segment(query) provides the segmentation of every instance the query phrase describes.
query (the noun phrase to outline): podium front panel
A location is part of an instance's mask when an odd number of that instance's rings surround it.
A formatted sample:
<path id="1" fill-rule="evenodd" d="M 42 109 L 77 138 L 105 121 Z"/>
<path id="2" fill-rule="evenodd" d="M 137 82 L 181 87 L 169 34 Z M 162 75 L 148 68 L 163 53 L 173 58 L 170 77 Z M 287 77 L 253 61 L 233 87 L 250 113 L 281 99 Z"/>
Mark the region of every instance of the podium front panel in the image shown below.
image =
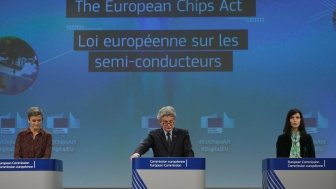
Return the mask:
<path id="1" fill-rule="evenodd" d="M 262 182 L 263 189 L 317 189 L 321 188 L 326 189 L 336 189 L 336 159 L 332 158 L 271 158 L 263 160 L 262 170 L 263 168 L 263 184 Z"/>
<path id="2" fill-rule="evenodd" d="M 8 189 L 21 189 L 25 188 L 38 189 L 62 189 L 63 187 L 62 171 L 63 171 L 62 161 L 54 159 L 2 159 L 0 162 L 0 178 L 1 188 Z"/>
<path id="3" fill-rule="evenodd" d="M 179 188 L 188 189 L 205 189 L 205 158 L 134 158 L 132 161 L 132 185 L 133 189 L 158 189 L 156 188 L 165 189 Z"/>

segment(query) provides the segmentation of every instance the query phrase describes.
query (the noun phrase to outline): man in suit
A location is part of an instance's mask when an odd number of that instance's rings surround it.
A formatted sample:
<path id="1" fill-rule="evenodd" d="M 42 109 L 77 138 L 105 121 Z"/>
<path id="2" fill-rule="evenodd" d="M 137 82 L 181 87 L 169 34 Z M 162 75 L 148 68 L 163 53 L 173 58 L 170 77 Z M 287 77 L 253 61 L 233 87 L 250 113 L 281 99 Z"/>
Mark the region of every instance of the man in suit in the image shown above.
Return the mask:
<path id="1" fill-rule="evenodd" d="M 160 123 L 161 128 L 150 131 L 146 139 L 143 140 L 134 151 L 130 158 L 130 159 L 139 157 L 147 152 L 151 147 L 153 151 L 154 157 L 194 157 L 194 152 L 193 152 L 189 134 L 187 130 L 183 129 L 175 128 L 176 113 L 173 107 L 169 106 L 161 108 L 158 113 L 157 118 Z"/>

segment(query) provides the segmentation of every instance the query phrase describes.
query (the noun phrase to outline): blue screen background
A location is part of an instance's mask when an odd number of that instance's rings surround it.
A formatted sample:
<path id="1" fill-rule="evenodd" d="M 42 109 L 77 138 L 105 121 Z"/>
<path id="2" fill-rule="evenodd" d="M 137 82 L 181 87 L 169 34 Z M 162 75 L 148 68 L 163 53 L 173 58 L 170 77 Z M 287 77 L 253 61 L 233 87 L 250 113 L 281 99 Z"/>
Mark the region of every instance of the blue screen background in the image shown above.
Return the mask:
<path id="1" fill-rule="evenodd" d="M 34 50 L 40 62 L 39 73 L 32 86 L 23 92 L 13 95 L 0 94 L 0 118 L 19 116 L 26 119 L 26 110 L 31 106 L 40 106 L 45 112 L 44 126 L 52 133 L 53 128 L 47 128 L 48 123 L 46 118 L 56 116 L 68 118 L 70 114 L 79 121 L 79 128 L 69 128 L 67 133 L 61 134 L 53 133 L 54 147 L 52 158 L 63 160 L 64 167 L 64 187 L 131 187 L 131 165 L 129 158 L 137 144 L 146 136 L 148 129 L 142 127 L 142 119 L 147 116 L 155 116 L 159 108 L 168 105 L 174 106 L 177 112 L 176 127 L 189 129 L 196 157 L 206 157 L 206 187 L 261 187 L 261 160 L 275 157 L 275 145 L 277 137 L 282 131 L 287 111 L 296 106 L 306 116 L 311 118 L 324 117 L 323 124 L 318 123 L 316 132 L 312 133 L 318 157 L 335 157 L 336 153 L 335 124 L 336 90 L 334 82 L 336 81 L 336 28 L 332 18 L 336 8 L 336 1 L 313 1 L 293 0 L 277 1 L 261 0 L 257 1 L 257 16 L 252 18 L 229 18 L 225 17 L 191 18 L 66 18 L 65 9 L 65 1 L 24 1 L 12 0 L 0 2 L 0 37 L 15 36 L 27 42 Z M 248 29 L 248 50 L 233 51 L 233 72 L 152 72 L 124 72 L 98 73 L 88 72 L 88 51 L 73 51 L 73 28 L 89 30 L 185 30 Z M 211 116 L 223 118 L 224 114 L 234 123 L 231 128 L 223 128 L 221 133 L 209 133 L 209 129 L 201 127 L 202 116 Z M 1 134 L 1 151 L 0 158 L 13 158 L 13 150 L 16 133 L 21 129 L 17 128 L 13 134 Z M 212 142 L 224 142 L 225 151 L 208 151 L 203 149 L 205 140 L 210 147 L 218 146 Z M 64 150 L 55 151 L 59 146 Z M 151 157 L 151 151 L 145 155 Z"/>

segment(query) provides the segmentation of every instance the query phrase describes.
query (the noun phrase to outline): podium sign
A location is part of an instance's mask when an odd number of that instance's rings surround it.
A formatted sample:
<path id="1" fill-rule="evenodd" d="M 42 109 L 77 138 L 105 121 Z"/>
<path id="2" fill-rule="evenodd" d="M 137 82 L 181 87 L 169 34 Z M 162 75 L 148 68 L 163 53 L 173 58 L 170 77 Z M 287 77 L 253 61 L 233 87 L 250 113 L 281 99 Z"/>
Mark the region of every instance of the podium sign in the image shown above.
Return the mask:
<path id="1" fill-rule="evenodd" d="M 62 161 L 54 159 L 0 159 L 0 182 L 1 188 L 8 189 L 21 189 L 25 188 L 40 189 L 63 189 L 62 174 L 63 169 L 62 165 Z"/>
<path id="2" fill-rule="evenodd" d="M 134 158 L 132 161 L 132 185 L 133 189 L 171 189 L 175 188 L 186 189 L 205 189 L 205 158 Z"/>
<path id="3" fill-rule="evenodd" d="M 264 159 L 262 163 L 263 179 L 262 185 L 264 189 L 316 189 L 320 188 L 327 189 L 336 189 L 336 158 L 271 158 L 269 159 Z"/>

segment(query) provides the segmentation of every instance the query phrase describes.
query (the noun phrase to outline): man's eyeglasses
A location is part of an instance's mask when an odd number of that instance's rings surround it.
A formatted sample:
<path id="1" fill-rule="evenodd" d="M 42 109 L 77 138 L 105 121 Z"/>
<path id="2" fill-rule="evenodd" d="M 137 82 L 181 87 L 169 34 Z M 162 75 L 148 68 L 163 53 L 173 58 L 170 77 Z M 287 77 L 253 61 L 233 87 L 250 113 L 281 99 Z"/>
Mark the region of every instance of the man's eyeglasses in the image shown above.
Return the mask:
<path id="1" fill-rule="evenodd" d="M 170 122 L 166 121 L 162 121 L 161 124 L 163 124 L 165 126 L 170 125 L 174 125 L 175 122 L 173 121 L 168 121 Z"/>

